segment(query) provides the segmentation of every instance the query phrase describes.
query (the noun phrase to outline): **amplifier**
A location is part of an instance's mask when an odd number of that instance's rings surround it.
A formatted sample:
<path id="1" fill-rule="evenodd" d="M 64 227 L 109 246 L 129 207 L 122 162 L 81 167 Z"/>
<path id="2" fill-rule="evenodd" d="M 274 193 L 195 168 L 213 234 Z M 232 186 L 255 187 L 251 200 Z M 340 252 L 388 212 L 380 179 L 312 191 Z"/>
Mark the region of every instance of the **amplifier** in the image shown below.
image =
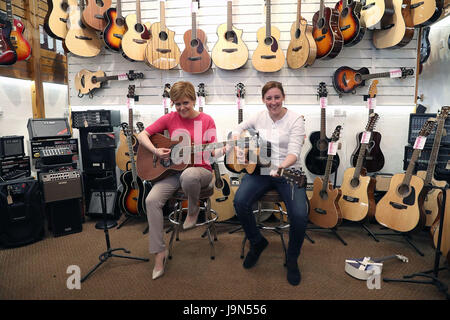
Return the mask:
<path id="1" fill-rule="evenodd" d="M 25 156 L 24 147 L 24 136 L 2 136 L 4 137 L 0 137 L 0 158 L 12 157 L 21 156 Z"/>
<path id="2" fill-rule="evenodd" d="M 88 145 L 89 149 L 97 149 L 114 148 L 115 150 L 116 144 L 115 136 L 114 132 L 89 132 L 87 136 Z"/>
<path id="3" fill-rule="evenodd" d="M 435 177 L 439 180 L 445 180 L 446 178 L 442 176 L 450 175 L 450 148 L 440 147 L 436 163 L 435 173 Z M 425 147 L 421 152 L 421 153 L 417 161 L 416 160 L 415 170 L 427 170 L 432 148 Z M 404 158 L 404 162 L 403 169 L 406 170 L 409 164 L 413 151 L 414 150 L 412 146 L 405 146 Z"/>
<path id="4" fill-rule="evenodd" d="M 72 111 L 72 128 L 83 129 L 91 127 L 116 127 L 120 126 L 120 110 L 106 110 L 102 109 L 100 110 Z"/>
<path id="5" fill-rule="evenodd" d="M 414 145 L 416 139 L 424 123 L 430 118 L 436 118 L 438 114 L 434 113 L 425 113 L 423 114 L 410 114 L 410 118 L 408 136 L 408 142 L 410 145 Z M 444 128 L 447 133 L 447 135 L 444 134 L 441 139 L 441 145 L 450 146 L 450 116 L 445 120 Z M 436 125 L 431 134 L 427 138 L 425 146 L 432 146 L 434 141 L 436 130 Z"/>
<path id="6" fill-rule="evenodd" d="M 35 119 L 29 118 L 27 126 L 30 140 L 46 139 L 51 138 L 71 138 L 71 132 L 69 124 L 68 119 L 64 118 L 53 118 Z"/>
<path id="7" fill-rule="evenodd" d="M 72 159 L 73 153 L 70 148 L 69 146 L 60 146 L 58 147 L 41 149 L 39 152 L 40 152 L 40 158 L 42 159 L 42 163 L 46 165 L 57 164 L 68 163 L 72 163 Z"/>
<path id="8" fill-rule="evenodd" d="M 31 147 L 31 153 L 32 159 L 39 159 L 41 155 L 40 151 L 44 149 L 51 149 L 68 147 L 73 154 L 72 160 L 78 160 L 73 158 L 79 154 L 78 145 L 78 139 L 74 138 L 70 139 L 64 139 L 48 140 L 34 141 L 30 141 Z"/>
<path id="9" fill-rule="evenodd" d="M 79 170 L 75 170 L 71 171 L 66 171 L 51 173 L 40 173 L 40 180 L 43 186 L 44 195 L 44 199 L 46 203 L 63 200 L 70 199 L 78 198 L 82 198 L 82 190 L 81 175 Z"/>
<path id="10" fill-rule="evenodd" d="M 19 157 L 11 159 L 0 159 L 0 176 L 5 180 L 11 180 L 16 179 L 22 177 L 29 177 L 31 174 L 30 156 L 22 156 L 24 157 Z"/>

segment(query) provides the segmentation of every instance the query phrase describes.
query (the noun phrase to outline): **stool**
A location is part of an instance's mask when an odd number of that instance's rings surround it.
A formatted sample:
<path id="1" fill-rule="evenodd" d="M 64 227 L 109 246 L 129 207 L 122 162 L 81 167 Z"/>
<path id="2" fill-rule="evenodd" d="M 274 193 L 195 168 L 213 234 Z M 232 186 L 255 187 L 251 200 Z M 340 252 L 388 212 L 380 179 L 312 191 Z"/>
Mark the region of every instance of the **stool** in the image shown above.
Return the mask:
<path id="1" fill-rule="evenodd" d="M 207 234 L 210 245 L 211 259 L 215 259 L 215 254 L 214 245 L 211 234 L 212 231 L 214 237 L 214 241 L 217 241 L 217 234 L 215 226 L 215 222 L 218 218 L 218 213 L 211 208 L 211 203 L 210 198 L 214 193 L 214 186 L 212 182 L 206 187 L 201 189 L 200 194 L 200 211 L 203 210 L 205 215 L 205 221 L 196 224 L 195 227 L 206 225 L 206 229 L 202 236 L 203 237 Z M 169 215 L 169 220 L 173 225 L 171 228 L 171 236 L 169 244 L 169 260 L 172 256 L 173 241 L 176 237 L 177 242 L 179 239 L 179 231 L 182 226 L 181 216 L 183 212 L 187 212 L 187 208 L 182 208 L 182 202 L 188 200 L 187 196 L 181 188 L 179 188 L 172 197 L 176 202 L 173 210 Z"/>

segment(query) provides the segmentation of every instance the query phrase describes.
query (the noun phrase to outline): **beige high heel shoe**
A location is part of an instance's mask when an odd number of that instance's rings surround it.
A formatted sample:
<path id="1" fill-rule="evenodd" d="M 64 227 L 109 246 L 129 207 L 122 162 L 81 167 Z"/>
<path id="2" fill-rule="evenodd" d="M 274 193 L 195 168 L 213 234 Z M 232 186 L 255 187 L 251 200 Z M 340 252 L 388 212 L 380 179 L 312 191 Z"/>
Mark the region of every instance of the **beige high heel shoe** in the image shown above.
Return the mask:
<path id="1" fill-rule="evenodd" d="M 153 270 L 152 276 L 152 280 L 156 280 L 158 278 L 162 277 L 164 273 L 166 265 L 168 258 L 168 250 L 166 250 L 163 262 L 163 268 L 161 270 L 157 271 L 154 269 Z"/>

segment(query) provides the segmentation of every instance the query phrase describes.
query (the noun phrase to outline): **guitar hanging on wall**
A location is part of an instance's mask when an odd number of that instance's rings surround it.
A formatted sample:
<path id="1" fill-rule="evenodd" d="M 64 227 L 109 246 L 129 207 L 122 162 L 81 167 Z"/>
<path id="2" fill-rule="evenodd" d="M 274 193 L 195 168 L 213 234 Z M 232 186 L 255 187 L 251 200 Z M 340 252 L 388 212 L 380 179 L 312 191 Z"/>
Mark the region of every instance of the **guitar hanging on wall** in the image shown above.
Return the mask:
<path id="1" fill-rule="evenodd" d="M 444 9 L 445 0 L 428 0 L 430 1 L 422 0 L 411 0 L 411 11 L 413 22 L 415 28 L 428 26 L 432 24 L 438 20 L 441 16 Z"/>
<path id="2" fill-rule="evenodd" d="M 87 4 L 84 9 L 82 13 L 82 19 L 84 24 L 95 30 L 99 31 L 103 31 L 106 25 L 106 21 L 104 17 L 105 12 L 111 7 L 112 0 L 86 0 Z"/>
<path id="3" fill-rule="evenodd" d="M 10 36 L 12 28 L 11 22 L 6 18 L 2 18 L 0 15 L 0 65 L 10 65 L 14 64 L 17 60 L 17 55 L 13 46 L 10 40 Z"/>
<path id="4" fill-rule="evenodd" d="M 325 7 L 324 0 L 320 0 L 320 9 L 313 15 L 313 36 L 317 46 L 317 52 L 316 59 L 331 59 L 336 57 L 341 51 L 343 47 L 343 39 L 342 34 L 339 28 L 339 13 L 336 9 Z"/>
<path id="5" fill-rule="evenodd" d="M 28 60 L 31 56 L 31 47 L 30 45 L 23 35 L 25 27 L 21 20 L 14 18 L 12 12 L 11 0 L 6 0 L 6 6 L 7 16 L 12 26 L 10 36 L 10 40 L 14 48 L 17 55 L 17 61 Z"/>
<path id="6" fill-rule="evenodd" d="M 341 0 L 336 4 L 335 8 L 339 13 L 339 27 L 343 37 L 344 42 L 344 46 L 353 46 L 360 42 L 363 38 L 366 30 L 363 24 L 360 19 L 361 15 L 361 10 L 362 6 L 361 2 L 353 0 Z"/>
<path id="7" fill-rule="evenodd" d="M 122 11 L 121 0 L 116 0 L 116 8 L 109 8 L 104 14 L 104 18 L 106 25 L 103 30 L 101 34 L 103 40 L 107 48 L 116 52 L 119 52 L 121 48 L 121 43 L 123 36 L 126 31 L 125 19 L 122 15 Z"/>
<path id="8" fill-rule="evenodd" d="M 126 23 L 127 30 L 122 38 L 121 46 L 122 52 L 122 56 L 131 61 L 144 61 L 145 57 L 145 51 L 148 43 L 150 39 L 150 29 L 151 25 L 148 21 L 147 23 L 142 23 L 141 16 L 141 7 L 140 0 L 136 0 L 136 14 L 128 14 L 125 19 Z"/>
<path id="9" fill-rule="evenodd" d="M 64 40 L 67 34 L 67 23 L 69 15 L 69 5 L 68 0 L 47 0 L 48 10 L 45 18 L 43 26 L 47 34 L 56 39 Z"/>

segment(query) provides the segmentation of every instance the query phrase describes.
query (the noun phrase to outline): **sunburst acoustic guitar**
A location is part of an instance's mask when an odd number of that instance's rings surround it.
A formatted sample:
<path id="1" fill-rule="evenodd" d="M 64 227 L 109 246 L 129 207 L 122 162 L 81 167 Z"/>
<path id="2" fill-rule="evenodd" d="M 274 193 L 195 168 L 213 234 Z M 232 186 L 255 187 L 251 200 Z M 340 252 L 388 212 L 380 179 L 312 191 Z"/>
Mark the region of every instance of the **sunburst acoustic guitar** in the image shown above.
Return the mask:
<path id="1" fill-rule="evenodd" d="M 86 25 L 97 31 L 103 31 L 106 25 L 106 21 L 104 17 L 104 13 L 111 7 L 112 0 L 85 0 L 87 3 L 82 13 L 82 19 L 85 25 Z"/>
<path id="2" fill-rule="evenodd" d="M 46 16 L 44 20 L 44 28 L 48 35 L 56 39 L 63 40 L 65 39 L 67 32 L 67 23 L 69 15 L 69 4 L 68 0 L 47 0 L 48 10 Z"/>
<path id="3" fill-rule="evenodd" d="M 324 4 L 324 0 L 320 0 L 320 9 L 313 15 L 313 36 L 317 46 L 317 52 L 316 59 L 328 59 L 335 58 L 341 51 L 343 47 L 343 38 L 339 26 L 339 13 L 336 9 L 327 7 Z"/>
<path id="4" fill-rule="evenodd" d="M 131 14 L 127 15 L 125 19 L 127 28 L 127 30 L 123 36 L 121 44 L 122 54 L 126 59 L 133 61 L 144 61 L 145 57 L 145 52 L 147 44 L 150 39 L 150 33 L 149 31 L 151 26 L 150 22 L 142 23 L 141 16 L 141 7 L 140 0 L 136 0 L 136 14 Z"/>
<path id="5" fill-rule="evenodd" d="M 116 0 L 116 8 L 110 7 L 104 14 L 104 18 L 106 25 L 103 30 L 101 34 L 104 42 L 107 48 L 116 52 L 119 52 L 121 48 L 121 43 L 123 36 L 126 31 L 125 19 L 122 15 L 122 9 L 121 0 Z"/>
<path id="6" fill-rule="evenodd" d="M 339 27 L 343 37 L 344 42 L 344 46 L 353 46 L 360 42 L 363 38 L 365 33 L 366 28 L 360 18 L 361 16 L 361 10 L 362 6 L 361 2 L 353 0 L 341 0 L 336 4 L 335 9 L 340 13 L 339 20 Z"/>

